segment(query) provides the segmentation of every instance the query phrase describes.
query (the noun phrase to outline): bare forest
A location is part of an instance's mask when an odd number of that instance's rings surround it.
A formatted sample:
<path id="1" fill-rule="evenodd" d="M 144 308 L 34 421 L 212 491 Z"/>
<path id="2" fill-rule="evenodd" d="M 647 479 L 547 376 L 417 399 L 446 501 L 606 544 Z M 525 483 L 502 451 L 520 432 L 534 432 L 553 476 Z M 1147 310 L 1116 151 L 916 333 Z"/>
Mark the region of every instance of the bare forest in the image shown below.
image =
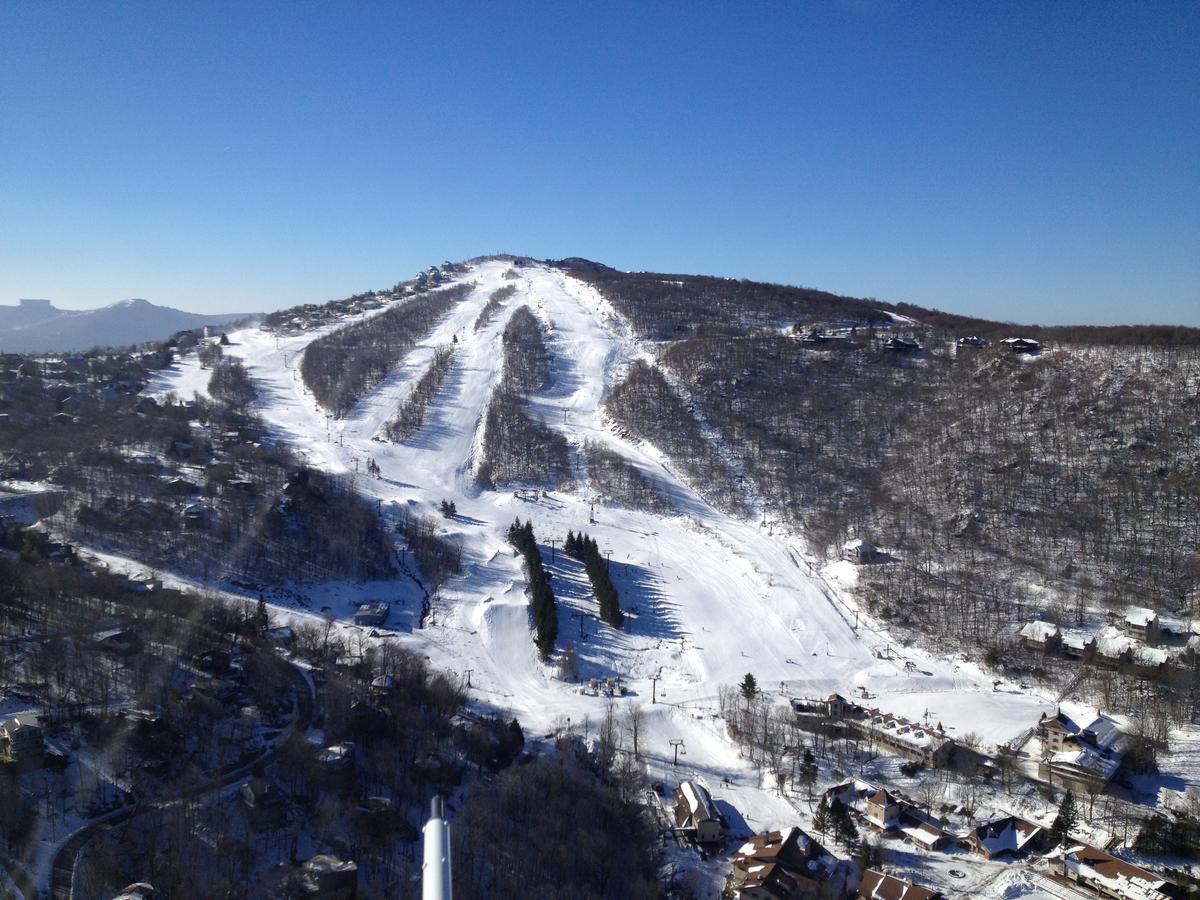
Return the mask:
<path id="1" fill-rule="evenodd" d="M 319 403 L 337 417 L 346 415 L 358 399 L 381 382 L 416 344 L 450 308 L 467 297 L 473 289 L 473 285 L 456 285 L 443 289 L 417 294 L 376 315 L 342 327 L 312 342 L 304 353 L 300 368 L 305 383 Z"/>

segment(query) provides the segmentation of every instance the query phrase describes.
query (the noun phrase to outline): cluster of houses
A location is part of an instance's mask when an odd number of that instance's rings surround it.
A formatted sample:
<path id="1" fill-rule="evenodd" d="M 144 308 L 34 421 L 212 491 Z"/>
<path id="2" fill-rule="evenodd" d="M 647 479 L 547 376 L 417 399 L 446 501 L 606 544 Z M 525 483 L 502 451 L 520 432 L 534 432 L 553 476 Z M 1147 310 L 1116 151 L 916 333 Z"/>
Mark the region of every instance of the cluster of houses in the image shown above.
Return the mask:
<path id="1" fill-rule="evenodd" d="M 900 794 L 858 779 L 851 779 L 828 789 L 825 793 L 826 801 L 831 804 L 841 804 L 878 833 L 897 833 L 927 850 L 939 850 L 954 842 L 956 838 L 943 828 L 940 822 L 912 800 Z"/>
<path id="2" fill-rule="evenodd" d="M 953 833 L 933 813 L 902 793 L 859 779 L 850 779 L 825 790 L 823 802 L 831 808 L 840 804 L 862 825 L 881 835 L 894 835 L 928 852 L 964 850 L 983 859 L 1013 861 L 1037 858 L 1048 873 L 1117 900 L 1170 900 L 1186 896 L 1179 887 L 1153 872 L 1093 846 L 1070 842 L 1054 851 L 1047 827 L 1011 814 L 996 815 L 962 833 Z M 772 831 L 750 837 L 735 851 L 722 895 L 729 900 L 797 900 L 845 895 L 847 883 L 852 884 L 853 866 L 836 856 L 797 826 L 784 831 Z M 674 792 L 674 826 L 702 846 L 720 844 L 728 826 L 707 789 L 696 781 L 682 781 Z M 866 869 L 859 882 L 856 896 L 865 900 L 936 900 L 945 896 L 937 890 L 873 869 Z"/>
<path id="3" fill-rule="evenodd" d="M 1149 675 L 1160 674 L 1169 667 L 1189 665 L 1200 652 L 1200 633 L 1196 633 L 1193 625 L 1166 621 L 1154 610 L 1138 606 L 1129 606 L 1121 613 L 1112 613 L 1106 626 L 1094 632 L 1063 628 L 1053 622 L 1034 620 L 1025 624 L 1017 634 L 1023 646 L 1033 652 L 1079 660 L 1094 665 Z"/>
<path id="4" fill-rule="evenodd" d="M 343 299 L 320 304 L 306 304 L 288 309 L 283 313 L 277 313 L 268 318 L 267 323 L 288 333 L 300 333 L 333 324 L 346 318 L 382 308 L 387 303 L 397 298 L 400 294 L 393 292 L 369 292 Z"/>
<path id="5" fill-rule="evenodd" d="M 986 860 L 1017 860 L 1041 857 L 1052 849 L 1046 827 L 1008 813 L 985 821 L 961 835 L 950 834 L 930 813 L 902 794 L 859 780 L 848 780 L 824 792 L 829 803 L 841 802 L 864 824 L 877 833 L 895 834 L 929 851 L 960 847 Z M 1068 844 L 1048 856 L 1052 873 L 1095 891 L 1098 895 L 1126 900 L 1165 900 L 1186 895 L 1177 886 L 1155 873 L 1103 850 L 1085 844 Z M 860 897 L 940 897 L 936 891 L 896 879 L 867 872 L 858 892 Z"/>

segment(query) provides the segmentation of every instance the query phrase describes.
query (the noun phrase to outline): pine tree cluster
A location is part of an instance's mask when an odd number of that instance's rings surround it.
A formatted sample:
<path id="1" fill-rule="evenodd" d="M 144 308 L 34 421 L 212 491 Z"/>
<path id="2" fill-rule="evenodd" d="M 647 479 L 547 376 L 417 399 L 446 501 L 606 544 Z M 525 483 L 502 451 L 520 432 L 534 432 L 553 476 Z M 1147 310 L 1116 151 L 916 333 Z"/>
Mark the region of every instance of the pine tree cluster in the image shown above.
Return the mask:
<path id="1" fill-rule="evenodd" d="M 539 548 L 530 521 L 523 524 L 517 519 L 509 529 L 508 540 L 524 557 L 529 584 L 531 605 L 535 629 L 535 643 L 543 660 L 547 660 L 553 651 L 557 635 L 558 625 L 555 596 L 544 568 Z"/>
<path id="2" fill-rule="evenodd" d="M 619 595 L 609 576 L 608 565 L 601 553 L 595 540 L 582 532 L 578 536 L 569 531 L 563 547 L 567 554 L 583 563 L 586 570 L 599 605 L 600 618 L 614 628 L 621 628 L 624 623 L 624 616 L 619 605 Z"/>

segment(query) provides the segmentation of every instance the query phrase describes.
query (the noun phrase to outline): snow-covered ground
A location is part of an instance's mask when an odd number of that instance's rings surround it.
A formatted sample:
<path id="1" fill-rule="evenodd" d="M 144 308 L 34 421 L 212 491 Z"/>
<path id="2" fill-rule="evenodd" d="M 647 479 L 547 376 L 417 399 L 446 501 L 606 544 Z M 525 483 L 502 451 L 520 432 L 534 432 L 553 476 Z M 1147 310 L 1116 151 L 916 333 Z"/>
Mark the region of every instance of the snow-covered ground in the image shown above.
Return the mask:
<path id="1" fill-rule="evenodd" d="M 572 529 L 588 531 L 611 558 L 611 571 L 624 607 L 636 611 L 620 633 L 594 619 L 595 606 L 578 566 L 559 557 L 550 565 L 560 597 L 559 647 L 577 641 L 582 676 L 621 676 L 631 691 L 619 704 L 643 703 L 647 714 L 640 742 L 653 779 L 673 783 L 683 776 L 704 778 L 739 833 L 789 826 L 797 820 L 792 804 L 760 785 L 714 718 L 719 686 L 736 684 L 750 671 L 764 690 L 794 696 L 873 695 L 872 704 L 915 719 L 939 720 L 952 736 L 977 735 L 984 746 L 1014 739 L 1054 707 L 1053 700 L 1011 684 L 994 687 L 989 676 L 948 651 L 941 658 L 897 647 L 881 629 L 853 612 L 852 574 L 834 566 L 825 574 L 813 567 L 800 537 L 725 515 L 706 504 L 653 447 L 628 442 L 607 425 L 603 397 L 632 361 L 650 352 L 592 288 L 551 267 L 525 266 L 516 281 L 501 277 L 510 264 L 488 260 L 461 278 L 477 285 L 467 299 L 455 306 L 397 369 L 342 420 L 331 419 L 304 387 L 299 374 L 300 354 L 321 331 L 285 337 L 255 327 L 230 333 L 226 354 L 241 358 L 260 389 L 259 411 L 270 425 L 314 465 L 331 471 L 365 473 L 368 458 L 378 463 L 383 477 L 356 476 L 359 489 L 388 510 L 411 509 L 435 516 L 443 498 L 455 502 L 458 518 L 440 521 L 463 549 L 464 572 L 442 587 L 432 627 L 415 627 L 420 602 L 410 581 L 364 586 L 341 584 L 296 590 L 295 609 L 328 606 L 347 617 L 357 601 L 400 598 L 406 611 L 391 622 L 403 640 L 444 669 L 469 676 L 476 702 L 511 710 L 531 733 L 598 723 L 608 700 L 583 694 L 537 659 L 531 638 L 521 568 L 503 533 L 515 518 L 530 519 L 546 553 Z M 482 490 L 474 480 L 482 422 L 502 361 L 500 337 L 512 309 L 527 303 L 548 328 L 554 383 L 532 401 L 535 412 L 566 435 L 579 457 L 584 440 L 604 442 L 667 488 L 677 513 L 664 516 L 595 504 L 595 524 L 589 524 L 592 493 L 585 482 L 530 502 L 509 491 Z M 453 367 L 418 434 L 401 445 L 378 440 L 381 430 L 439 348 L 457 339 Z M 193 353 L 162 374 L 150 392 L 188 397 L 204 388 L 208 377 Z M 471 327 L 492 291 L 510 283 L 518 289 L 488 325 L 476 333 Z M 673 766 L 671 739 L 683 739 L 683 753 Z M 579 611 L 588 613 L 581 643 Z"/>

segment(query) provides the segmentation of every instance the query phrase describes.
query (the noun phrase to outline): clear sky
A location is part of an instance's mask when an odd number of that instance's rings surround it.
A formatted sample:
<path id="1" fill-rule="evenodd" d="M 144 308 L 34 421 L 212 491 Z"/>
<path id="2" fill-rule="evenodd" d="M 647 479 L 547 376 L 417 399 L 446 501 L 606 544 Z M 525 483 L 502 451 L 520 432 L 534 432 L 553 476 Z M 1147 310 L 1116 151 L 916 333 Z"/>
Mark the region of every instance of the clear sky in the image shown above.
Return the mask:
<path id="1" fill-rule="evenodd" d="M 0 303 L 45 296 L 66 307 L 96 306 L 135 296 L 198 312 L 265 310 L 388 286 L 430 263 L 503 250 L 545 258 L 583 255 L 622 268 L 725 275 L 784 282 L 1022 322 L 1200 322 L 1200 2 L 909 2 L 432 4 L 320 2 L 2 2 L 0 6 Z"/>

